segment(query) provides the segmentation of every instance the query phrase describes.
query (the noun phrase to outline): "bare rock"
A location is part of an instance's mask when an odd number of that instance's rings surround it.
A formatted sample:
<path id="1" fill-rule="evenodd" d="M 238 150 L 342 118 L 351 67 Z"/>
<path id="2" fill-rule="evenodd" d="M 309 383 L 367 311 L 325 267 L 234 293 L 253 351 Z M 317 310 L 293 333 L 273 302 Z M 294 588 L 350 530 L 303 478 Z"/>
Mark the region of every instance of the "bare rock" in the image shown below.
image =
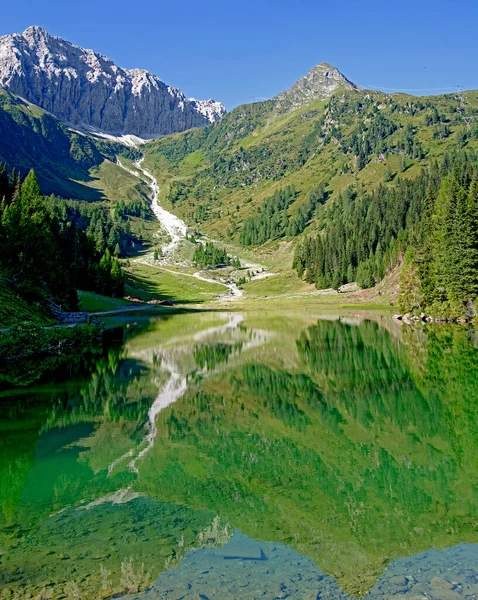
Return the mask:
<path id="1" fill-rule="evenodd" d="M 287 90 L 281 93 L 273 99 L 278 109 L 287 110 L 292 110 L 306 105 L 315 100 L 324 100 L 328 98 L 338 89 L 351 90 L 358 88 L 351 82 L 335 67 L 327 63 L 321 63 L 310 70 L 308 74 L 297 81 Z"/>
<path id="2" fill-rule="evenodd" d="M 220 119 L 225 113 L 225 106 L 212 100 L 200 101 L 186 97 L 179 89 L 167 85 L 156 76 L 142 69 L 125 70 L 117 66 L 108 58 L 96 52 L 78 47 L 35 26 L 27 29 L 21 34 L 0 36 L 0 85 L 14 93 L 50 112 L 71 126 L 86 131 L 98 131 L 109 135 L 118 136 L 131 134 L 145 139 L 207 125 Z"/>
<path id="3" fill-rule="evenodd" d="M 338 292 L 341 293 L 349 293 L 354 292 L 360 290 L 360 288 L 358 284 L 354 282 L 350 283 L 348 283 L 343 285 L 338 288 Z"/>

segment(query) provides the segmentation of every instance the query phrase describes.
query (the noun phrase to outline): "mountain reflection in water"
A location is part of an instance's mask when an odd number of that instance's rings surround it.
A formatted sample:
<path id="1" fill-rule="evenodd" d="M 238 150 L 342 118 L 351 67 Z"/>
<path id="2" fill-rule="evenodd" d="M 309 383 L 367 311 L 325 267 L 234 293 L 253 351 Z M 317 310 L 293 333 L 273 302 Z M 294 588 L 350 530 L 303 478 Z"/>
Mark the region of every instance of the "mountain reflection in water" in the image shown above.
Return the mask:
<path id="1" fill-rule="evenodd" d="M 470 327 L 439 325 L 403 329 L 388 319 L 328 318 L 267 312 L 256 314 L 189 313 L 143 323 L 76 378 L 68 380 L 60 371 L 49 382 L 23 390 L 4 392 L 0 398 L 0 591 L 7 597 L 39 596 L 43 587 L 53 597 L 99 598 L 128 593 L 149 597 L 180 597 L 180 587 L 213 598 L 216 581 L 223 581 L 222 598 L 230 598 L 280 597 L 330 597 L 395 595 L 428 596 L 443 589 L 459 597 L 471 596 L 478 576 L 478 546 L 478 532 L 478 353 L 476 332 Z M 195 571 L 219 556 L 214 549 L 237 540 L 262 544 L 270 560 L 253 567 L 254 561 L 227 561 L 227 575 L 210 567 L 210 578 Z M 429 550 L 461 545 L 435 555 Z M 165 581 L 174 594 L 159 591 Z M 259 569 L 268 569 L 274 576 L 266 577 Z M 421 561 L 422 580 L 415 567 Z M 204 580 L 209 589 L 197 587 Z"/>

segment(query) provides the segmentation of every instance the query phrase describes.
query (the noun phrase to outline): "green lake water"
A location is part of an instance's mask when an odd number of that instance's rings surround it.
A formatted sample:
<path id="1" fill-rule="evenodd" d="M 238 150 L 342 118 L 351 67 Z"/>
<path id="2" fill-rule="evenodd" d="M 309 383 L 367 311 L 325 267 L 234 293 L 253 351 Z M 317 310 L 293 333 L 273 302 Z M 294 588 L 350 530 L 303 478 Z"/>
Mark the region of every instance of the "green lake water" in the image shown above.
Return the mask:
<path id="1" fill-rule="evenodd" d="M 441 598 L 478 598 L 478 332 L 470 326 L 432 325 L 410 328 L 393 322 L 390 316 L 264 312 L 258 313 L 192 313 L 139 321 L 107 332 L 104 354 L 87 363 L 69 365 L 25 388 L 0 391 L 0 598 L 54 598 L 91 599 L 116 597 L 189 599 L 321 598 L 378 597 Z"/>

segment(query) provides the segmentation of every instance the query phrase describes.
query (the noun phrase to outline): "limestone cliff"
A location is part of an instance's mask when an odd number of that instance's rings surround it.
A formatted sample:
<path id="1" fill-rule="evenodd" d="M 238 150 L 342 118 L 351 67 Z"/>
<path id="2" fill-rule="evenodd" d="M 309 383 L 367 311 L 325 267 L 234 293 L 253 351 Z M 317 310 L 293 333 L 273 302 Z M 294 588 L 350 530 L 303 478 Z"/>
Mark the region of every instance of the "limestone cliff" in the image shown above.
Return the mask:
<path id="1" fill-rule="evenodd" d="M 207 125 L 220 119 L 225 113 L 224 105 L 212 100 L 199 101 L 185 97 L 181 90 L 167 85 L 154 75 L 144 70 L 137 69 L 127 70 L 119 67 L 106 57 L 96 52 L 78 47 L 35 26 L 30 27 L 21 34 L 0 36 L 0 85 L 50 112 L 71 126 L 84 130 L 97 130 L 115 136 L 130 134 L 143 138 L 148 138 L 181 131 L 194 127 Z"/>

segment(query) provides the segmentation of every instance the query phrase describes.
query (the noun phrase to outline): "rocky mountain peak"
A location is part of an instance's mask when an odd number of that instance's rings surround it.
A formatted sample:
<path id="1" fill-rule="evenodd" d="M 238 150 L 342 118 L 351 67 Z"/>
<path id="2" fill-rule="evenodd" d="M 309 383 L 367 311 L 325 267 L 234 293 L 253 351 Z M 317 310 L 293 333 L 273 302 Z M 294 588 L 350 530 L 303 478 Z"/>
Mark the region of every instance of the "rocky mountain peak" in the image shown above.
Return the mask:
<path id="1" fill-rule="evenodd" d="M 351 82 L 335 67 L 325 62 L 323 62 L 312 68 L 304 77 L 298 80 L 287 90 L 281 93 L 274 98 L 279 108 L 288 109 L 300 108 L 315 100 L 324 100 L 330 97 L 337 89 L 342 88 L 346 90 L 352 90 L 357 89 L 357 86 Z"/>
<path id="2" fill-rule="evenodd" d="M 39 26 L 34 25 L 27 28 L 23 33 L 23 37 L 48 37 L 49 35 L 47 31 L 41 27 Z"/>
<path id="3" fill-rule="evenodd" d="M 107 57 L 92 50 L 81 48 L 59 37 L 53 36 L 39 26 L 31 26 L 21 34 L 0 36 L 0 86 L 5 88 L 50 112 L 71 126 L 83 130 L 93 130 L 116 136 L 132 134 L 142 138 L 149 138 L 207 125 L 220 119 L 225 113 L 224 105 L 212 100 L 199 101 L 185 97 L 181 90 L 167 85 L 153 74 L 141 69 L 128 70 L 117 66 Z"/>

